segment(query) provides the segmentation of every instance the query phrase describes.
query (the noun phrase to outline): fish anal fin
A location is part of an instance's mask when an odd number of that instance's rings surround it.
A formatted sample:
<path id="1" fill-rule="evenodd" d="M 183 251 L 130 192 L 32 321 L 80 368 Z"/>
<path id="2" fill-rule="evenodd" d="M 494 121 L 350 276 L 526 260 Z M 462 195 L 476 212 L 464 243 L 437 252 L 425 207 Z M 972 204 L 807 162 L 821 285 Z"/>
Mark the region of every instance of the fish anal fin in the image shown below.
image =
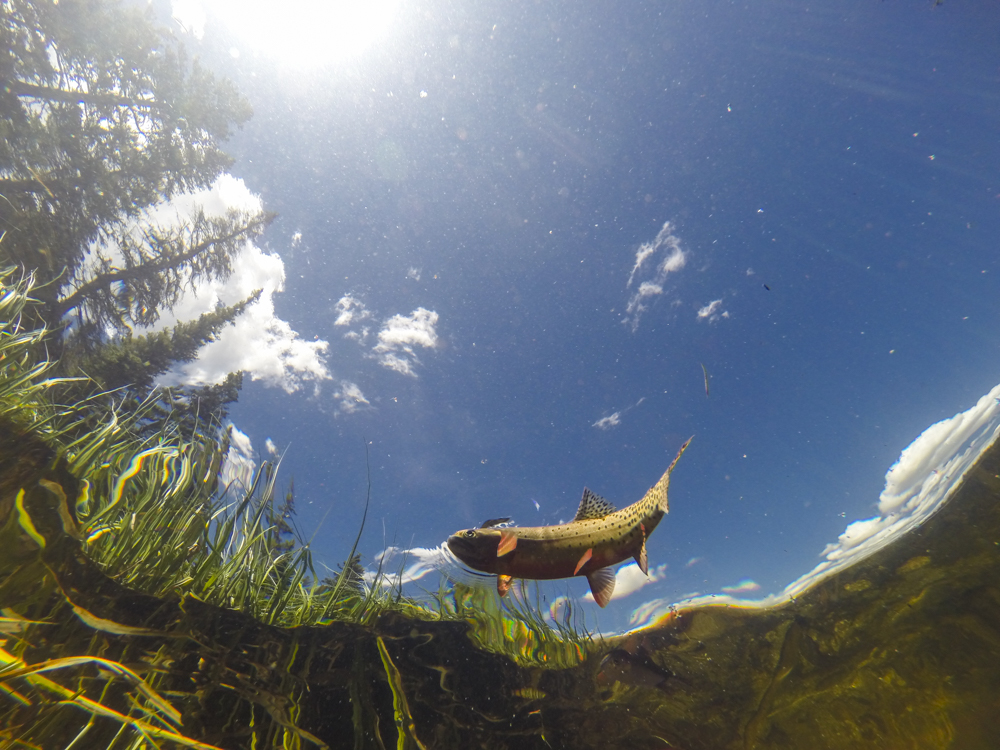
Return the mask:
<path id="1" fill-rule="evenodd" d="M 592 548 L 588 548 L 583 554 L 579 560 L 574 570 L 573 575 L 577 575 L 582 567 L 592 558 L 593 550 Z"/>
<path id="2" fill-rule="evenodd" d="M 506 531 L 501 531 L 500 540 L 497 551 L 497 557 L 501 557 L 510 553 L 517 547 L 518 538 L 514 532 L 505 530 Z"/>
<path id="3" fill-rule="evenodd" d="M 643 537 L 639 551 L 633 556 L 639 568 L 643 573 L 643 574 L 648 576 L 648 561 L 645 541 L 645 537 Z"/>
<path id="4" fill-rule="evenodd" d="M 615 506 L 604 498 L 585 488 L 583 492 L 580 504 L 577 512 L 573 520 L 575 521 L 604 518 L 617 510 Z"/>
<path id="5" fill-rule="evenodd" d="M 513 578 L 512 576 L 501 574 L 497 576 L 497 592 L 501 598 L 505 597 L 509 591 L 512 584 Z"/>
<path id="6" fill-rule="evenodd" d="M 604 567 L 589 573 L 587 576 L 593 596 L 598 605 L 603 608 L 608 604 L 612 597 L 614 591 L 616 579 L 615 573 L 611 567 Z"/>

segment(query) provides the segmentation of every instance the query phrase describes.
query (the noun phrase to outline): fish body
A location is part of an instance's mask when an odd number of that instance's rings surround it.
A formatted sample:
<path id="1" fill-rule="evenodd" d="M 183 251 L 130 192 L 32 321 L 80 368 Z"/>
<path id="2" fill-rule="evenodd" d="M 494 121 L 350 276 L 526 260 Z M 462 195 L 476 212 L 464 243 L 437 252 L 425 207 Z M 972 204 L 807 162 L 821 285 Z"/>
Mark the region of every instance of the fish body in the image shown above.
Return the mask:
<path id="1" fill-rule="evenodd" d="M 660 479 L 639 501 L 620 510 L 586 488 L 575 518 L 570 523 L 537 527 L 500 527 L 490 522 L 479 528 L 459 531 L 448 539 L 448 547 L 457 558 L 474 570 L 498 576 L 497 586 L 501 596 L 505 595 L 513 578 L 549 580 L 581 575 L 587 577 L 596 601 L 603 607 L 609 602 L 616 582 L 612 566 L 632 557 L 645 574 L 648 569 L 645 541 L 668 511 L 667 491 L 672 470 L 690 443 L 689 438 Z"/>

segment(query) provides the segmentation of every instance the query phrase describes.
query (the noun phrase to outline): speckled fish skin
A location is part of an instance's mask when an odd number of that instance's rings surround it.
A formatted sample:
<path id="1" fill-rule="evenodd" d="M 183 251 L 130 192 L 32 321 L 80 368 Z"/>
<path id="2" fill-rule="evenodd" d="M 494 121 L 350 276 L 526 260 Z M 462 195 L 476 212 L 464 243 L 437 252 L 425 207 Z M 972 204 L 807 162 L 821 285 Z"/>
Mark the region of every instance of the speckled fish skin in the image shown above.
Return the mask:
<path id="1" fill-rule="evenodd" d="M 668 489 L 671 472 L 690 443 L 690 438 L 684 444 L 669 467 L 656 484 L 638 502 L 600 518 L 590 518 L 552 526 L 466 529 L 453 534 L 448 540 L 448 546 L 456 557 L 471 568 L 485 573 L 529 579 L 556 579 L 587 575 L 602 568 L 616 564 L 639 554 L 645 541 L 668 511 Z M 497 556 L 502 534 L 516 536 L 516 546 L 511 552 Z M 590 559 L 580 567 L 580 560 L 589 548 L 592 552 Z"/>

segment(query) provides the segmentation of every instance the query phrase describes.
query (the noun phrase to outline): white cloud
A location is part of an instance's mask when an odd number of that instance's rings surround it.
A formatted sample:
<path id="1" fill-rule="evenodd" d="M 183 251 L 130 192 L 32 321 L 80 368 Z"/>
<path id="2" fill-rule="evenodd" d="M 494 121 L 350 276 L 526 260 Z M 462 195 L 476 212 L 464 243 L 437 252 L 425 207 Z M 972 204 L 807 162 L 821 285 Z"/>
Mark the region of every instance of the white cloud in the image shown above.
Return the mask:
<path id="1" fill-rule="evenodd" d="M 718 299 L 699 309 L 697 314 L 699 318 L 707 318 L 715 314 L 718 309 L 721 306 L 722 300 Z"/>
<path id="2" fill-rule="evenodd" d="M 416 367 L 421 362 L 416 352 L 417 348 L 434 349 L 439 345 L 436 327 L 439 317 L 437 312 L 419 306 L 408 315 L 396 314 L 385 320 L 377 334 L 377 343 L 372 347 L 370 356 L 386 368 L 411 377 L 417 377 Z M 337 316 L 334 323 L 339 326 L 356 326 L 344 334 L 344 338 L 355 341 L 362 346 L 367 346 L 370 329 L 366 326 L 357 327 L 358 323 L 374 316 L 361 300 L 351 294 L 344 294 L 336 304 Z M 410 268 L 410 278 L 419 278 L 419 270 Z"/>
<path id="3" fill-rule="evenodd" d="M 649 281 L 640 283 L 638 291 L 636 295 L 639 299 L 647 297 L 659 295 L 663 293 L 663 289 L 661 285 Z"/>
<path id="4" fill-rule="evenodd" d="M 410 267 L 407 272 L 407 277 L 415 281 L 419 281 L 421 277 L 421 270 L 414 267 Z"/>
<path id="5" fill-rule="evenodd" d="M 250 191 L 243 180 L 228 174 L 222 174 L 209 189 L 185 193 L 174 196 L 170 201 L 155 207 L 148 212 L 149 220 L 154 224 L 169 225 L 192 216 L 201 207 L 207 216 L 223 216 L 231 209 L 253 212 L 262 210 L 262 202 L 259 196 Z"/>
<path id="6" fill-rule="evenodd" d="M 382 586 L 401 586 L 419 580 L 432 573 L 438 573 L 453 581 L 472 586 L 494 586 L 495 577 L 470 571 L 459 561 L 445 543 L 435 548 L 411 548 L 407 549 L 391 546 L 375 557 L 376 568 L 365 571 L 364 578 L 371 586 L 378 580 Z"/>
<path id="7" fill-rule="evenodd" d="M 268 453 L 272 456 L 277 456 L 278 452 L 278 449 L 276 445 L 269 436 L 265 441 L 265 447 Z"/>
<path id="8" fill-rule="evenodd" d="M 301 244 L 303 234 L 302 236 L 302 231 L 297 231 L 293 233 L 291 240 L 291 244 L 292 248 L 297 247 Z"/>
<path id="9" fill-rule="evenodd" d="M 663 579 L 666 574 L 667 564 L 662 564 L 650 570 L 648 576 L 643 573 L 635 562 L 621 567 L 617 570 L 615 587 L 611 600 L 621 599 L 637 591 L 645 586 Z M 595 601 L 592 592 L 588 591 L 582 598 L 590 603 Z"/>
<path id="10" fill-rule="evenodd" d="M 334 395 L 335 399 L 340 401 L 339 411 L 347 413 L 352 413 L 360 409 L 372 406 L 356 383 L 345 380 L 341 382 L 340 388 Z"/>
<path id="11" fill-rule="evenodd" d="M 720 317 L 725 318 L 729 318 L 729 311 L 718 312 L 722 305 L 722 298 L 713 301 L 699 309 L 696 316 L 700 320 L 706 320 L 711 323 L 717 321 Z"/>
<path id="12" fill-rule="evenodd" d="M 417 377 L 414 371 L 410 360 L 396 355 L 392 353 L 386 353 L 379 356 L 379 362 L 387 368 L 408 376 Z"/>
<path id="13" fill-rule="evenodd" d="M 673 610 L 676 606 L 669 600 L 664 598 L 660 598 L 645 602 L 637 607 L 631 614 L 629 623 L 636 627 L 641 627 Z"/>
<path id="14" fill-rule="evenodd" d="M 363 327 L 360 332 L 358 331 L 349 331 L 344 334 L 342 338 L 354 341 L 363 347 L 366 343 L 370 330 L 368 327 Z"/>
<path id="15" fill-rule="evenodd" d="M 201 303 L 206 309 L 191 310 L 187 317 L 193 317 L 214 307 L 216 303 L 228 304 L 247 296 L 256 288 L 264 288 L 260 299 L 246 309 L 243 315 L 222 330 L 218 339 L 204 347 L 196 360 L 170 372 L 160 381 L 166 384 L 181 382 L 192 384 L 219 383 L 230 371 L 243 370 L 254 380 L 261 380 L 270 385 L 279 386 L 289 393 L 297 391 L 305 381 L 322 381 L 331 377 L 325 361 L 328 342 L 323 340 L 305 341 L 286 322 L 275 315 L 272 295 L 283 279 L 283 264 L 277 254 L 265 255 L 256 246 L 249 246 L 238 265 L 240 271 L 223 284 L 199 285 L 197 293 L 188 297 L 188 306 Z M 268 268 L 274 269 L 274 275 L 268 276 Z M 239 290 L 230 295 L 234 287 Z"/>
<path id="16" fill-rule="evenodd" d="M 640 269 L 648 258 L 655 252 L 656 248 L 655 243 L 645 243 L 641 244 L 636 254 L 635 262 L 627 284 L 627 288 L 631 287 L 636 274 Z"/>
<path id="17" fill-rule="evenodd" d="M 382 585 L 404 585 L 422 579 L 427 575 L 439 571 L 443 558 L 442 548 L 429 549 L 425 548 L 413 548 L 407 549 L 391 546 L 374 558 L 379 569 L 365 571 L 364 577 L 370 584 L 375 582 L 380 570 L 383 577 Z M 408 559 L 413 561 L 407 564 Z"/>
<path id="18" fill-rule="evenodd" d="M 607 430 L 619 425 L 622 420 L 622 416 L 641 405 L 647 399 L 644 395 L 634 404 L 614 412 L 610 415 L 599 419 L 592 424 L 592 426 L 603 430 Z"/>
<path id="19" fill-rule="evenodd" d="M 879 496 L 879 516 L 852 522 L 839 537 L 837 543 L 827 545 L 822 554 L 827 559 L 808 574 L 786 588 L 786 592 L 797 594 L 807 585 L 821 579 L 883 547 L 901 534 L 925 521 L 947 500 L 962 478 L 984 449 L 1000 436 L 1000 384 L 970 409 L 930 426 L 903 451 L 886 475 L 885 487 Z"/>
<path id="20" fill-rule="evenodd" d="M 252 213 L 262 211 L 261 199 L 248 189 L 243 181 L 224 173 L 207 189 L 175 195 L 171 200 L 144 209 L 128 230 L 134 241 L 140 243 L 144 241 L 143 232 L 150 229 L 160 229 L 167 230 L 179 224 L 188 222 L 199 210 L 203 210 L 206 216 L 225 216 L 230 209 Z M 99 259 L 105 259 L 115 266 L 121 266 L 123 259 L 117 245 L 96 244 L 89 248 L 83 267 L 83 276 L 73 280 L 79 284 L 83 283 L 87 274 L 94 271 Z M 169 318 L 169 311 L 164 311 L 164 316 Z"/>
<path id="21" fill-rule="evenodd" d="M 325 340 L 306 341 L 275 313 L 273 296 L 283 290 L 285 275 L 284 263 L 278 253 L 267 253 L 248 241 L 234 263 L 232 273 L 227 280 L 202 281 L 180 299 L 172 311 L 167 311 L 151 330 L 163 329 L 183 320 L 191 320 L 222 305 L 229 305 L 244 299 L 258 289 L 262 290 L 260 299 L 248 307 L 240 317 L 221 331 L 218 339 L 202 348 L 196 361 L 172 369 L 160 379 L 160 385 L 220 383 L 229 372 L 242 370 L 252 378 L 294 393 L 306 381 L 319 381 L 331 378 L 324 357 L 328 344 Z M 250 192 L 242 180 L 223 174 L 210 189 L 178 196 L 149 214 L 149 222 L 162 225 L 184 220 L 202 207 L 207 215 L 223 215 L 228 209 L 260 210 L 260 198 Z"/>
<path id="22" fill-rule="evenodd" d="M 252 444 L 250 438 L 231 423 L 229 423 L 230 446 L 220 469 L 220 483 L 227 487 L 231 485 L 238 489 L 246 490 L 252 485 L 256 466 Z"/>
<path id="23" fill-rule="evenodd" d="M 738 584 L 731 586 L 725 586 L 721 587 L 721 591 L 728 594 L 734 595 L 750 593 L 760 590 L 760 585 L 750 579 L 743 578 Z"/>
<path id="24" fill-rule="evenodd" d="M 613 414 L 602 418 L 593 423 L 592 426 L 603 430 L 607 430 L 620 424 L 620 412 L 614 412 Z"/>
<path id="25" fill-rule="evenodd" d="M 336 308 L 338 312 L 334 324 L 338 326 L 346 326 L 354 322 L 368 318 L 372 315 L 365 307 L 361 301 L 349 294 L 346 294 L 340 298 L 336 304 Z"/>
<path id="26" fill-rule="evenodd" d="M 415 347 L 435 349 L 439 341 L 435 328 L 439 318 L 436 312 L 419 307 L 407 316 L 397 314 L 386 320 L 378 334 L 378 343 L 373 349 L 375 355 L 383 366 L 409 376 L 417 377 L 413 366 L 420 363 L 415 351 Z"/>
<path id="27" fill-rule="evenodd" d="M 669 221 L 664 224 L 654 240 L 641 244 L 636 253 L 635 262 L 626 287 L 631 289 L 635 280 L 640 279 L 637 288 L 628 301 L 623 322 L 631 327 L 632 332 L 636 330 L 642 315 L 651 299 L 664 293 L 664 283 L 670 274 L 680 270 L 685 266 L 687 257 L 680 243 L 680 239 L 673 234 L 673 227 Z M 658 254 L 662 256 L 660 262 L 647 270 L 647 261 Z"/>
<path id="28" fill-rule="evenodd" d="M 407 316 L 397 314 L 388 319 L 378 334 L 379 344 L 375 347 L 375 351 L 390 350 L 396 348 L 404 348 L 416 345 L 431 348 L 435 347 L 437 343 L 437 336 L 434 328 L 438 319 L 438 314 L 420 307 Z"/>
<path id="29" fill-rule="evenodd" d="M 572 598 L 562 595 L 553 599 L 550 605 L 548 615 L 549 619 L 553 622 L 559 622 L 564 620 L 568 614 L 572 612 L 571 603 L 572 605 Z"/>

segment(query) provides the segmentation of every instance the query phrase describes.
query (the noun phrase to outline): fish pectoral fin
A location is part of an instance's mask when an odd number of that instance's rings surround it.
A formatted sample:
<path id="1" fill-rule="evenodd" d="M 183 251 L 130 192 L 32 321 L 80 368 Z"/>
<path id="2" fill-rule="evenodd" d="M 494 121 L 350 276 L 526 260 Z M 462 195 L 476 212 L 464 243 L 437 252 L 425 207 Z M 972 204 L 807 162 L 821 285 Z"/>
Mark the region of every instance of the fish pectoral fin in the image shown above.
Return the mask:
<path id="1" fill-rule="evenodd" d="M 512 576 L 501 574 L 497 576 L 497 589 L 498 593 L 501 598 L 505 597 L 509 591 L 512 584 L 513 578 Z"/>
<path id="2" fill-rule="evenodd" d="M 574 570 L 573 575 L 577 575 L 582 567 L 591 559 L 593 553 L 593 549 L 589 548 L 583 554 L 579 560 Z"/>
<path id="3" fill-rule="evenodd" d="M 643 574 L 648 576 L 648 562 L 645 538 L 643 538 L 641 544 L 640 550 L 633 556 L 639 568 L 643 573 Z"/>
<path id="4" fill-rule="evenodd" d="M 616 578 L 615 573 L 611 567 L 604 567 L 589 573 L 587 577 L 595 600 L 603 609 L 611 599 L 615 586 Z"/>
<path id="5" fill-rule="evenodd" d="M 497 557 L 501 557 L 512 552 L 516 548 L 518 540 L 516 534 L 511 531 L 502 531 L 497 551 Z"/>

